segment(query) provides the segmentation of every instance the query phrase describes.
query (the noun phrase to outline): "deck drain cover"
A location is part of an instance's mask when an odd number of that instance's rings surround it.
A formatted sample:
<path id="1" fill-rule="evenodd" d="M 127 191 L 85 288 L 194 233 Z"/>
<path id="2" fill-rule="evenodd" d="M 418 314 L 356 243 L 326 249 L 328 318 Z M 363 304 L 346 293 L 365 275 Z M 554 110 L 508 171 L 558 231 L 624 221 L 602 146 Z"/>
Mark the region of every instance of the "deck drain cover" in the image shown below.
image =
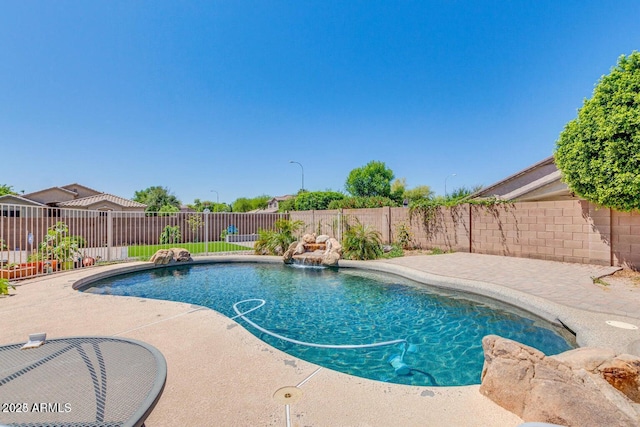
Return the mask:
<path id="1" fill-rule="evenodd" d="M 273 397 L 276 402 L 283 404 L 292 404 L 296 402 L 301 398 L 303 394 L 302 390 L 294 386 L 288 386 L 279 389 L 274 393 Z"/>
<path id="2" fill-rule="evenodd" d="M 636 330 L 639 328 L 635 325 L 623 322 L 610 320 L 607 320 L 606 323 L 611 326 L 619 328 L 627 329 L 632 330 Z"/>

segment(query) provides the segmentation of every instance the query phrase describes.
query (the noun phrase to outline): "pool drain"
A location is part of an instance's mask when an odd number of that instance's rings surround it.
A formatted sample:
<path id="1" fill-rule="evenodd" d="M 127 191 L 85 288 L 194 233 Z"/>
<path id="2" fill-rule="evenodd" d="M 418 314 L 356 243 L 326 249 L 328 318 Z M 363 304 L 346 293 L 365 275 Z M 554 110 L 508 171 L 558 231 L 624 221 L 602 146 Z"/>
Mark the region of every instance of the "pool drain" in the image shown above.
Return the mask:
<path id="1" fill-rule="evenodd" d="M 605 323 L 611 326 L 624 329 L 633 330 L 637 330 L 638 326 L 629 323 L 611 320 L 607 320 Z"/>
<path id="2" fill-rule="evenodd" d="M 300 388 L 293 386 L 287 386 L 277 390 L 274 394 L 273 397 L 276 402 L 282 404 L 287 405 L 295 403 L 300 400 L 303 394 L 302 390 Z"/>

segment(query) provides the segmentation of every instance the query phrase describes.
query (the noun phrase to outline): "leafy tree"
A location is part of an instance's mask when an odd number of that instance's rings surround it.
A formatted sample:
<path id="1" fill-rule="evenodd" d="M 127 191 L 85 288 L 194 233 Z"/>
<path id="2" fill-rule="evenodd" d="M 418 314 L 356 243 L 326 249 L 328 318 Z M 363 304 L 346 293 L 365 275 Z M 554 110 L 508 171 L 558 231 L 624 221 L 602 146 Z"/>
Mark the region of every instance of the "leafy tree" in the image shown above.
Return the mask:
<path id="1" fill-rule="evenodd" d="M 193 240 L 198 243 L 198 237 L 199 231 L 204 225 L 204 221 L 202 217 L 202 215 L 189 215 L 189 216 L 186 221 L 193 235 L 194 235 Z"/>
<path id="2" fill-rule="evenodd" d="M 412 189 L 406 190 L 404 193 L 404 197 L 409 200 L 409 202 L 415 201 L 423 199 L 428 199 L 433 197 L 434 193 L 429 186 L 425 185 L 421 185 L 423 186 L 418 186 Z"/>
<path id="3" fill-rule="evenodd" d="M 295 211 L 296 209 L 295 205 L 297 197 L 294 197 L 289 199 L 279 202 L 278 207 L 278 212 L 282 212 Z"/>
<path id="4" fill-rule="evenodd" d="M 363 167 L 354 169 L 349 174 L 345 186 L 347 192 L 356 197 L 369 197 L 373 196 L 390 197 L 391 193 L 391 182 L 394 177 L 393 171 L 387 168 L 384 162 L 376 161 L 372 161 Z"/>
<path id="5" fill-rule="evenodd" d="M 391 189 L 390 198 L 398 202 L 398 203 L 402 203 L 406 197 L 405 192 L 406 194 L 406 178 L 400 178 L 394 180 L 391 185 Z"/>
<path id="6" fill-rule="evenodd" d="M 159 216 L 173 216 L 174 213 L 180 212 L 180 209 L 172 205 L 164 205 L 158 210 Z"/>
<path id="7" fill-rule="evenodd" d="M 0 187 L 0 196 L 7 195 L 17 195 L 17 193 L 13 191 L 13 187 L 5 184 L 1 184 Z"/>
<path id="8" fill-rule="evenodd" d="M 254 210 L 260 209 L 264 209 L 268 206 L 268 202 L 271 198 L 271 196 L 264 195 L 252 198 L 239 198 L 235 200 L 232 204 L 232 212 L 248 212 Z"/>
<path id="9" fill-rule="evenodd" d="M 304 192 L 296 197 L 294 206 L 296 210 L 302 211 L 305 210 L 326 210 L 331 202 L 335 200 L 341 200 L 346 197 L 341 193 L 332 191 L 316 192 Z"/>
<path id="10" fill-rule="evenodd" d="M 153 186 L 144 190 L 136 191 L 134 195 L 133 200 L 147 205 L 146 212 L 159 212 L 163 206 L 174 206 L 179 210 L 181 203 L 177 197 L 171 193 L 169 189 L 165 187 Z"/>
<path id="11" fill-rule="evenodd" d="M 399 206 L 398 202 L 387 197 L 381 197 L 377 196 L 375 197 L 347 197 L 340 200 L 335 200 L 329 203 L 328 209 L 353 209 L 376 208 L 388 206 L 393 206 L 391 207 Z"/>
<path id="12" fill-rule="evenodd" d="M 224 203 L 218 203 L 210 201 L 202 201 L 199 199 L 195 199 L 193 204 L 188 204 L 187 206 L 192 209 L 198 212 L 202 212 L 206 209 L 209 209 L 210 212 L 230 212 L 232 207 Z"/>
<path id="13" fill-rule="evenodd" d="M 555 161 L 562 174 L 563 179 L 574 193 L 591 202 L 616 209 L 626 211 L 640 208 L 640 52 L 634 51 L 630 56 L 620 56 L 617 64 L 608 75 L 601 77 L 594 90 L 592 98 L 584 101 L 583 105 L 578 111 L 578 116 L 566 125 L 557 142 Z"/>
<path id="14" fill-rule="evenodd" d="M 454 203 L 459 203 L 470 196 L 472 194 L 482 189 L 482 185 L 477 185 L 472 188 L 468 188 L 464 186 L 455 189 L 445 197 L 445 201 L 449 204 Z"/>

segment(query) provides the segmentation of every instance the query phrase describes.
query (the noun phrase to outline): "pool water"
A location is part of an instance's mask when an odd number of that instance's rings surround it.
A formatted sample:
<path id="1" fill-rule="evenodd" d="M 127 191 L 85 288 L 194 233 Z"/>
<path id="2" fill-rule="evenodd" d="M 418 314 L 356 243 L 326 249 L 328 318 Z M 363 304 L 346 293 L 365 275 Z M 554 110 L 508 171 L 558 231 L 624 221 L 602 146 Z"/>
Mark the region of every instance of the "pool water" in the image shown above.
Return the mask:
<path id="1" fill-rule="evenodd" d="M 253 322 L 270 331 L 295 340 L 323 344 L 367 344 L 403 339 L 409 343 L 367 349 L 330 349 L 309 347 L 290 343 L 261 332 L 240 318 L 235 320 L 268 344 L 289 354 L 322 366 L 353 375 L 381 381 L 412 385 L 429 385 L 450 386 L 479 384 L 484 359 L 481 341 L 485 335 L 494 334 L 513 339 L 536 348 L 547 354 L 555 354 L 577 347 L 570 333 L 543 320 L 492 300 L 468 294 L 435 288 L 396 276 L 353 269 L 321 269 L 299 268 L 277 264 L 209 264 L 164 268 L 114 277 L 97 282 L 83 291 L 97 294 L 122 295 L 185 302 L 209 307 L 231 318 L 238 315 L 233 308 L 234 303 L 249 299 L 263 299 L 265 305 L 245 315 Z M 412 370 L 399 375 L 389 361 L 398 358 Z M 260 303 L 246 302 L 237 306 L 244 313 Z"/>

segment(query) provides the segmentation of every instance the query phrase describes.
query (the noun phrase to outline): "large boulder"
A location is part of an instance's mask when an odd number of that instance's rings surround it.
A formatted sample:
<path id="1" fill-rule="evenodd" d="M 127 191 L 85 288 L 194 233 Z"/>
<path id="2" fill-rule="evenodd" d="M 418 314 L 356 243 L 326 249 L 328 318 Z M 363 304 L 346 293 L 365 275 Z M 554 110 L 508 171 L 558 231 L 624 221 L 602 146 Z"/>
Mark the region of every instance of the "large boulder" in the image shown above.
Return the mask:
<path id="1" fill-rule="evenodd" d="M 637 369 L 640 365 L 640 358 L 628 355 L 618 355 L 606 349 L 578 349 L 555 356 L 547 357 L 542 352 L 520 343 L 490 334 L 483 339 L 485 357 L 480 392 L 501 406 L 513 412 L 524 420 L 552 423 L 568 426 L 640 426 L 640 405 L 634 402 L 638 383 Z M 622 372 L 622 365 L 630 367 Z"/>
<path id="2" fill-rule="evenodd" d="M 315 243 L 326 243 L 326 241 L 330 239 L 330 236 L 322 234 L 318 236 L 317 236 L 315 240 Z"/>
<path id="3" fill-rule="evenodd" d="M 326 243 L 326 247 L 325 254 L 327 254 L 331 252 L 335 252 L 342 256 L 342 246 L 338 240 L 332 237 L 328 239 L 325 243 Z"/>
<path id="4" fill-rule="evenodd" d="M 151 257 L 150 261 L 157 265 L 163 265 L 175 262 L 180 262 L 193 261 L 189 251 L 183 248 L 172 248 L 170 249 L 160 249 Z"/>
<path id="5" fill-rule="evenodd" d="M 316 243 L 316 234 L 314 233 L 310 233 L 312 234 L 304 234 L 302 237 L 302 242 L 307 243 Z"/>
<path id="6" fill-rule="evenodd" d="M 174 260 L 177 262 L 183 262 L 192 261 L 192 259 L 191 255 L 189 251 L 183 248 L 172 248 L 169 250 L 173 251 L 174 255 Z"/>
<path id="7" fill-rule="evenodd" d="M 164 249 L 160 249 L 151 257 L 150 262 L 151 262 L 157 265 L 162 265 L 170 263 L 173 259 L 174 254 L 173 251 Z"/>

